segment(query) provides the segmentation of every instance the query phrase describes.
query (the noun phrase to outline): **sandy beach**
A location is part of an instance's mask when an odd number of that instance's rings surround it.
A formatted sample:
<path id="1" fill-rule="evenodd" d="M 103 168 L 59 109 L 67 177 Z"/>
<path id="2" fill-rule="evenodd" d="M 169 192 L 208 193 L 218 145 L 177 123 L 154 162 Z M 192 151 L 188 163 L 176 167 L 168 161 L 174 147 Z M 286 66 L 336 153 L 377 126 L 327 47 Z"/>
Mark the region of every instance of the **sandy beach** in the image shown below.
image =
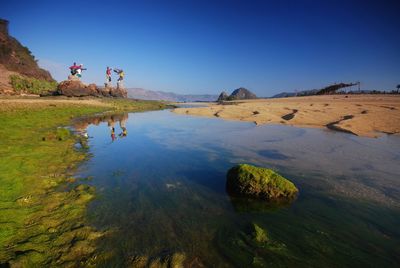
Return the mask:
<path id="1" fill-rule="evenodd" d="M 223 119 L 232 120 L 248 121 L 253 122 L 258 125 L 263 124 L 280 124 L 307 127 L 328 128 L 334 130 L 351 133 L 358 136 L 377 137 L 384 133 L 389 134 L 400 134 L 400 96 L 388 95 L 330 95 L 328 96 L 294 97 L 288 98 L 266 99 L 226 102 L 223 104 L 211 104 L 206 107 L 184 108 L 178 108 L 173 111 L 179 114 L 213 117 L 218 117 Z"/>

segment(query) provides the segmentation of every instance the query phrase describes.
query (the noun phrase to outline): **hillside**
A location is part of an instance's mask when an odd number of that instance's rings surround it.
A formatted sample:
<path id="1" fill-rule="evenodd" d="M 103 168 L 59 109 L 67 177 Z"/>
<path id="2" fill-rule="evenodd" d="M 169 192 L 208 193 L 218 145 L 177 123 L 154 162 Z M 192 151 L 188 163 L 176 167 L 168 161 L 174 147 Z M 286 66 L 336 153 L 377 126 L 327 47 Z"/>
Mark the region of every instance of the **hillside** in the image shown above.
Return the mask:
<path id="1" fill-rule="evenodd" d="M 148 100 L 160 100 L 180 102 L 191 102 L 202 101 L 206 102 L 211 101 L 216 101 L 218 97 L 217 95 L 206 94 L 202 95 L 194 95 L 196 94 L 191 95 L 187 94 L 187 95 L 178 94 L 170 92 L 156 91 L 148 90 L 140 88 L 128 88 L 128 97 L 137 99 Z"/>
<path id="2" fill-rule="evenodd" d="M 0 77 L 0 89 L 2 93 L 12 90 L 10 83 L 9 76 L 13 74 L 19 74 L 28 77 L 49 82 L 53 82 L 54 80 L 48 71 L 42 69 L 38 66 L 37 61 L 28 48 L 24 46 L 16 39 L 10 36 L 8 30 L 8 21 L 0 18 L 0 70 L 2 70 L 2 74 Z"/>
<path id="3" fill-rule="evenodd" d="M 307 96 L 314 95 L 320 90 L 316 89 L 312 89 L 314 90 L 306 90 L 295 92 L 283 92 L 272 96 L 271 98 L 283 98 L 287 97 L 302 96 Z"/>

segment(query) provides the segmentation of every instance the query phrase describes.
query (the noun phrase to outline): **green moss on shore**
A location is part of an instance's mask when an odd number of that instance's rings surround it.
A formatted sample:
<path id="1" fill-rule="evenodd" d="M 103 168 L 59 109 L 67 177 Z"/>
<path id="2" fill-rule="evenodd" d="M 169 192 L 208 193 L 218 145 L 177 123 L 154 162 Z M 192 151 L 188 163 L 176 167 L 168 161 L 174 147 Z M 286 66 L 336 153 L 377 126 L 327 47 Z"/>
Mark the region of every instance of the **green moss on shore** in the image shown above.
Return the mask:
<path id="1" fill-rule="evenodd" d="M 94 198 L 94 189 L 88 186 L 72 184 L 76 180 L 71 177 L 71 173 L 78 164 L 88 156 L 85 150 L 74 150 L 74 145 L 77 141 L 77 137 L 66 128 L 59 127 L 69 125 L 71 118 L 112 110 L 130 110 L 159 109 L 160 105 L 155 102 L 151 104 L 140 102 L 130 103 L 114 100 L 111 105 L 95 106 L 71 104 L 56 105 L 52 104 L 30 104 L 12 105 L 0 109 L 0 192 L 0 264 L 9 264 L 23 267 L 78 266 L 85 262 L 95 251 L 94 240 L 103 234 L 86 225 L 85 213 L 87 203 Z"/>

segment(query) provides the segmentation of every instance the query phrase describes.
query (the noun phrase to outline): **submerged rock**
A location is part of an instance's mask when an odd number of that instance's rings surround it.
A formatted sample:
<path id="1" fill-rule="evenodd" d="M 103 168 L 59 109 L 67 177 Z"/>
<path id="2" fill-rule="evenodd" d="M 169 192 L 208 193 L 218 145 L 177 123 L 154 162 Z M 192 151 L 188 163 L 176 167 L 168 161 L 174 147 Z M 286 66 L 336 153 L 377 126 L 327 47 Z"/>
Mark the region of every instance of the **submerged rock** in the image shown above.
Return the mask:
<path id="1" fill-rule="evenodd" d="M 225 226 L 217 230 L 215 241 L 218 251 L 232 263 L 233 263 L 238 267 L 296 267 L 296 260 L 288 249 L 285 244 L 280 241 L 274 239 L 268 234 L 267 230 L 260 225 L 255 223 L 247 223 L 243 226 Z"/>
<path id="2" fill-rule="evenodd" d="M 244 196 L 262 199 L 271 201 L 290 200 L 294 199 L 299 191 L 294 184 L 277 173 L 270 169 L 252 166 L 247 164 L 240 164 L 230 169 L 227 174 L 227 180 L 226 187 L 228 192 L 241 196 Z"/>
<path id="3" fill-rule="evenodd" d="M 253 223 L 252 227 L 254 228 L 253 233 L 253 238 L 256 242 L 261 243 L 268 242 L 269 240 L 266 230 L 265 230 L 257 224 Z"/>
<path id="4" fill-rule="evenodd" d="M 147 267 L 156 268 L 162 268 L 166 267 L 177 268 L 183 268 L 186 257 L 185 254 L 178 252 L 174 253 L 164 254 L 160 254 L 163 256 L 150 257 L 152 258 L 145 256 L 135 256 L 131 259 L 127 265 L 128 267 L 143 268 Z"/>

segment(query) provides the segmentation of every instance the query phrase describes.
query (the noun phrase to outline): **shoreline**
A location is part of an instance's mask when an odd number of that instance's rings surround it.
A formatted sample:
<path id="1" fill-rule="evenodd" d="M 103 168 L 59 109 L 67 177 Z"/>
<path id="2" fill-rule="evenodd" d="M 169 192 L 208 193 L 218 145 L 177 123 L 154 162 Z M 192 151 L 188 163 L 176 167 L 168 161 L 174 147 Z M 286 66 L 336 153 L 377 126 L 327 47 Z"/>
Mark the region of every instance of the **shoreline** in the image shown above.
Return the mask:
<path id="1" fill-rule="evenodd" d="M 257 125 L 270 124 L 276 124 L 302 127 L 323 128 L 344 132 L 359 136 L 370 137 L 377 137 L 383 134 L 389 134 L 400 135 L 400 96 L 394 95 L 325 95 L 323 96 L 291 97 L 287 98 L 242 100 L 225 102 L 222 104 L 210 104 L 206 107 L 177 108 L 173 110 L 176 113 L 189 115 L 221 118 L 227 120 L 253 122 Z"/>

